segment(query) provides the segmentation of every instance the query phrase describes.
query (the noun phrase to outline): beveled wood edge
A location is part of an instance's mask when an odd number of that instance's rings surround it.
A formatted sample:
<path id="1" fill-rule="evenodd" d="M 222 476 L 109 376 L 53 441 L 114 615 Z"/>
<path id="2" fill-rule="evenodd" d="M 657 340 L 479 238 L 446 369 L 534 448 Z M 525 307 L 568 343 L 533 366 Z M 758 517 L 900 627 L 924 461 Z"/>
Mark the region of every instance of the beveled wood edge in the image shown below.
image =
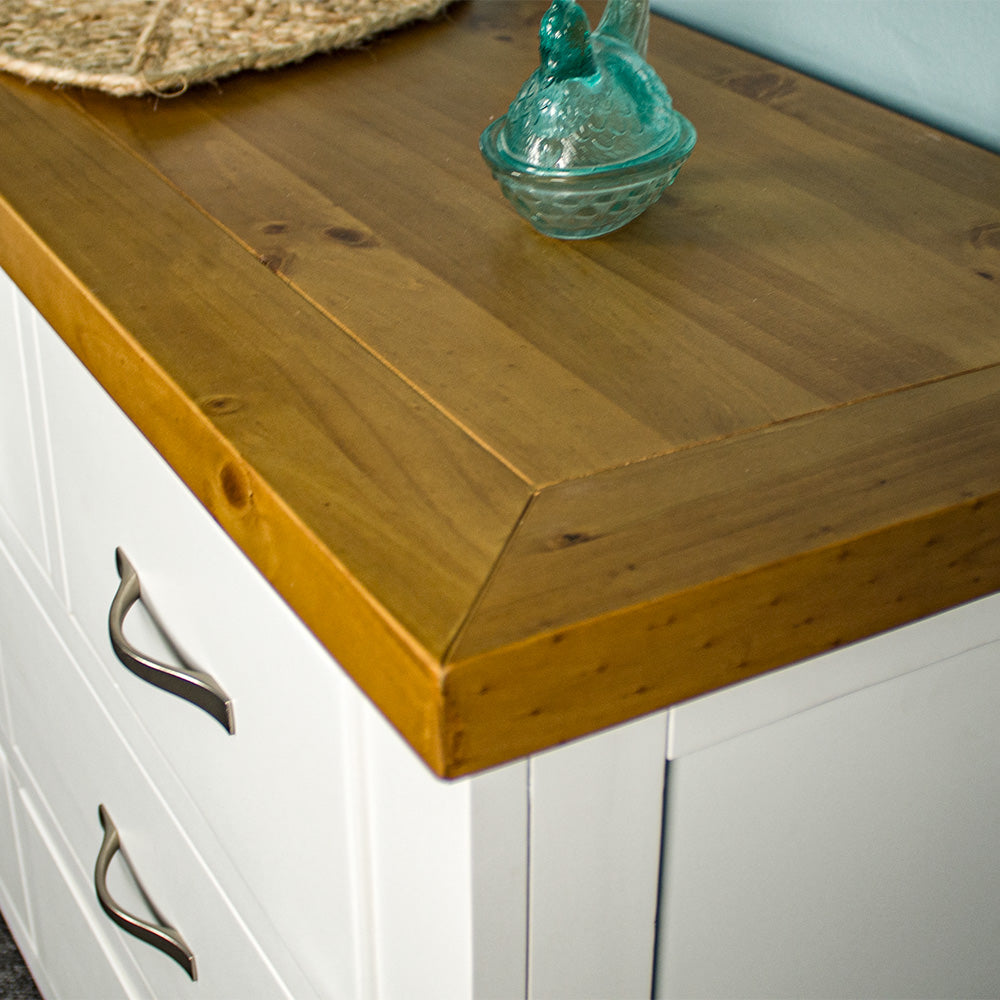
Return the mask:
<path id="1" fill-rule="evenodd" d="M 446 664 L 469 660 L 527 638 L 697 586 L 778 563 L 819 546 L 839 543 L 1000 490 L 1000 470 L 983 458 L 999 450 L 1000 364 L 913 386 L 653 458 L 538 490 L 444 658 Z"/>
<path id="2" fill-rule="evenodd" d="M 320 541 L 169 376 L 64 265 L 5 198 L 0 195 L 0 265 L 63 340 L 288 605 L 432 769 L 442 775 L 448 770 L 441 741 L 441 667 Z"/>
<path id="3" fill-rule="evenodd" d="M 601 730 L 933 614 L 1000 589 L 1000 490 L 956 505 L 750 571 L 717 580 L 450 664 L 443 681 L 445 776 L 457 778 Z"/>

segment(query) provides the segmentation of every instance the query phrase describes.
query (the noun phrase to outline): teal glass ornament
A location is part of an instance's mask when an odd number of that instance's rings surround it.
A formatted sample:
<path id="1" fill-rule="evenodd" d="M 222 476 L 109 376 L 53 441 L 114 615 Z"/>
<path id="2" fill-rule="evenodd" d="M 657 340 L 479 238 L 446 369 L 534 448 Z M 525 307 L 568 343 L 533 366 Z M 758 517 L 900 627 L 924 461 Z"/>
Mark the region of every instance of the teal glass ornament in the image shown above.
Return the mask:
<path id="1" fill-rule="evenodd" d="M 602 235 L 625 225 L 654 203 L 673 180 L 695 146 L 696 134 L 692 124 L 674 109 L 667 89 L 646 61 L 649 23 L 649 0 L 609 0 L 596 30 L 591 32 L 585 11 L 573 0 L 554 0 L 539 25 L 540 65 L 519 90 L 507 112 L 486 128 L 480 139 L 480 150 L 504 194 L 516 210 L 541 233 L 564 239 L 582 239 Z"/>

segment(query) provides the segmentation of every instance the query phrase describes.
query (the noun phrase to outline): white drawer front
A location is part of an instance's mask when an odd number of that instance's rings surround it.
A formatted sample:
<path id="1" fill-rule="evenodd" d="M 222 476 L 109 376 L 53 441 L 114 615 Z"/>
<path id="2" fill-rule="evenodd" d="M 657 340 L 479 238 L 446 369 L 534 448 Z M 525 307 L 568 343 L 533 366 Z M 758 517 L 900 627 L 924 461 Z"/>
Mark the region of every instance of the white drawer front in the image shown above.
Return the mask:
<path id="1" fill-rule="evenodd" d="M 0 564 L 0 589 L 13 598 L 0 605 L 0 634 L 6 635 L 4 673 L 13 725 L 14 754 L 19 768 L 44 805 L 43 810 L 67 844 L 78 881 L 89 886 L 103 835 L 97 807 L 104 803 L 121 832 L 122 841 L 150 897 L 184 937 L 197 959 L 199 982 L 193 984 L 176 962 L 144 943 L 129 937 L 108 921 L 91 889 L 86 893 L 90 921 L 108 925 L 108 936 L 131 954 L 158 997 L 210 996 L 215 1000 L 267 1000 L 290 997 L 234 913 L 228 901 L 119 736 L 115 722 L 98 701 L 97 694 L 29 593 L 19 587 L 12 567 L 4 558 Z M 119 858 L 111 864 L 112 894 L 146 921 L 153 918 Z M 60 944 L 71 952 L 75 945 L 71 936 Z M 48 948 L 60 947 L 54 939 Z"/>
<path id="2" fill-rule="evenodd" d="M 64 538 L 70 608 L 114 683 L 120 688 L 318 992 L 327 998 L 355 997 L 360 973 L 357 912 L 359 887 L 353 792 L 358 784 L 347 771 L 354 754 L 341 733 L 340 717 L 360 697 L 339 669 L 140 434 L 61 342 L 51 337 L 42 344 L 56 481 Z M 232 700 L 236 732 L 232 736 L 204 710 L 133 675 L 114 656 L 108 637 L 108 609 L 119 583 L 114 554 L 120 546 L 140 576 L 144 601 L 151 603 L 174 643 L 203 670 L 211 674 Z M 130 642 L 150 655 L 170 662 L 174 654 L 140 603 L 127 615 L 124 632 Z"/>

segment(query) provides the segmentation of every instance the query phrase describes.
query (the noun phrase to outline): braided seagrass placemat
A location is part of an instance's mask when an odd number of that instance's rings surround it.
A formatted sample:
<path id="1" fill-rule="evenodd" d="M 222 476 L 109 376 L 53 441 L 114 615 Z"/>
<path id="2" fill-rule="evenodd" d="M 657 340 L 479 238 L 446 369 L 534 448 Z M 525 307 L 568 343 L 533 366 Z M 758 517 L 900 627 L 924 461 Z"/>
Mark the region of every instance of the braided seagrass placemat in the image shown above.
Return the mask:
<path id="1" fill-rule="evenodd" d="M 298 61 L 314 53 L 356 44 L 378 33 L 415 19 L 432 17 L 451 0 L 0 0 L 0 68 L 34 81 L 95 88 L 120 96 L 150 93 L 177 95 L 189 86 L 251 68 L 264 69 Z"/>

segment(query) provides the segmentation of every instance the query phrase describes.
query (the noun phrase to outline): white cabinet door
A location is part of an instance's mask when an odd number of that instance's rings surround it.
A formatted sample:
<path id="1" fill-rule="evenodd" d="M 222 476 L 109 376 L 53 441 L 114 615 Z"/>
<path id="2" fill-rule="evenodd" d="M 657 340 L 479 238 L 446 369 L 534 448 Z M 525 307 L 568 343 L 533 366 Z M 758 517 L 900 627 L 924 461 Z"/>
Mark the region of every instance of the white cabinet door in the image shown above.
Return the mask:
<path id="1" fill-rule="evenodd" d="M 992 642 L 674 760 L 669 771 L 658 958 L 657 997 L 971 997 L 1000 995 L 1000 692 L 1000 642 Z"/>

